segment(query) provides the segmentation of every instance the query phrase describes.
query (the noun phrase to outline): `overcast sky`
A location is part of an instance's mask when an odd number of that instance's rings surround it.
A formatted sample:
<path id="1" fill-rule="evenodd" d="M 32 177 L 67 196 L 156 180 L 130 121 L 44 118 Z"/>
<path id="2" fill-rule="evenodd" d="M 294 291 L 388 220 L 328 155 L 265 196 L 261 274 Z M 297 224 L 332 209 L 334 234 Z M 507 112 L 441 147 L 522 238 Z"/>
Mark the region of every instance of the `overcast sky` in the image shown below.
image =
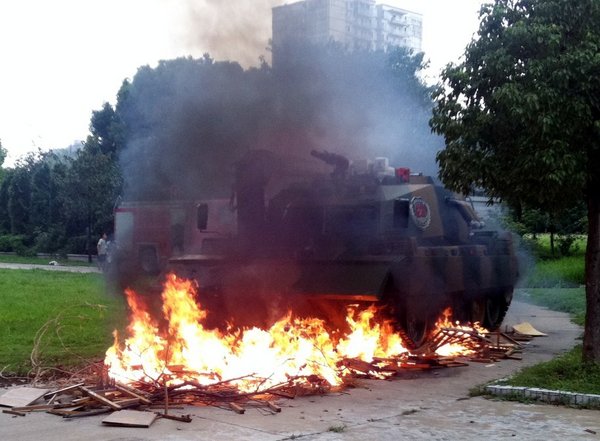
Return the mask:
<path id="1" fill-rule="evenodd" d="M 10 155 L 5 164 L 12 165 L 17 158 L 30 151 L 62 148 L 86 137 L 92 110 L 99 109 L 106 100 L 113 104 L 123 79 L 132 77 L 140 65 L 155 66 L 158 60 L 190 55 L 196 58 L 208 51 L 215 60 L 234 59 L 246 66 L 256 63 L 260 55 L 267 55 L 265 48 L 272 32 L 270 7 L 287 3 L 281 0 L 20 0 L 0 2 L 0 139 Z M 428 76 L 432 83 L 443 66 L 459 57 L 477 29 L 477 16 L 482 0 L 389 0 L 382 2 L 422 13 L 424 17 L 423 49 L 431 64 Z"/>

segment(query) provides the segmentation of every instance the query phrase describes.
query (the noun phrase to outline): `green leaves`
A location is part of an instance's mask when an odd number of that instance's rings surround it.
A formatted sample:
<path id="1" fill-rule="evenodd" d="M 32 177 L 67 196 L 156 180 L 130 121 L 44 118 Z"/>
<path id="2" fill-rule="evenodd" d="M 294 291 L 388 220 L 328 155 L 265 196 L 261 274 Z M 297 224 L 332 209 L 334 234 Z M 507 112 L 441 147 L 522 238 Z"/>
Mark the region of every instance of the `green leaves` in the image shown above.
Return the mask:
<path id="1" fill-rule="evenodd" d="M 443 82 L 434 93 L 436 104 L 430 124 L 433 130 L 446 138 L 446 149 L 438 155 L 443 181 L 456 190 L 465 190 L 474 185 L 484 185 L 490 195 L 520 201 L 547 209 L 557 209 L 582 198 L 586 183 L 587 149 L 600 143 L 597 136 L 590 136 L 596 129 L 599 90 L 597 76 L 590 74 L 599 70 L 598 58 L 599 24 L 598 1 L 571 2 L 564 0 L 540 0 L 520 1 L 496 0 L 493 4 L 482 7 L 479 35 L 467 48 L 464 61 L 458 65 L 449 65 L 442 73 Z"/>

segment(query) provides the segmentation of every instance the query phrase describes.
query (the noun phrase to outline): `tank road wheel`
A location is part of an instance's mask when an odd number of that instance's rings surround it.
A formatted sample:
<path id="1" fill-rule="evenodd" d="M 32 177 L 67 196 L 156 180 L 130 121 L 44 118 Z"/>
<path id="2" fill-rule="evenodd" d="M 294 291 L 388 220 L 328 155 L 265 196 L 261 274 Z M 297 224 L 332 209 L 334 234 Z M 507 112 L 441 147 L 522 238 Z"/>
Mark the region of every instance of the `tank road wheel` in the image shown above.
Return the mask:
<path id="1" fill-rule="evenodd" d="M 469 321 L 473 324 L 477 322 L 482 326 L 485 320 L 486 312 L 486 299 L 473 299 L 470 304 L 470 314 Z"/>
<path id="2" fill-rule="evenodd" d="M 407 307 L 404 312 L 402 323 L 404 340 L 409 349 L 415 350 L 420 348 L 426 343 L 429 331 L 429 321 L 427 317 L 420 316 L 413 308 Z"/>
<path id="3" fill-rule="evenodd" d="M 509 306 L 509 302 L 507 302 L 503 294 L 486 297 L 485 308 L 485 317 L 483 322 L 483 326 L 490 331 L 495 330 L 501 325 L 506 315 Z"/>

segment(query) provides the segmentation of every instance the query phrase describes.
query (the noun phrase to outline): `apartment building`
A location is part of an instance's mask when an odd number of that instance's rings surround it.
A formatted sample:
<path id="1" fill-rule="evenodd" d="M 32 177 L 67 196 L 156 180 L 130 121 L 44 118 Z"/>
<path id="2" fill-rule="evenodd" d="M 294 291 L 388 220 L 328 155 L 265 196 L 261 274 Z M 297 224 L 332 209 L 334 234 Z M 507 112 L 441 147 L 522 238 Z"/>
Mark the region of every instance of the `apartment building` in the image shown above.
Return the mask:
<path id="1" fill-rule="evenodd" d="M 386 50 L 393 46 L 402 46 L 417 52 L 421 52 L 422 26 L 422 15 L 414 12 L 383 4 L 376 4 L 376 0 L 305 0 L 272 8 L 272 42 L 274 50 L 288 42 L 299 43 L 306 42 L 316 44 L 334 41 L 351 50 L 365 49 L 374 50 Z"/>

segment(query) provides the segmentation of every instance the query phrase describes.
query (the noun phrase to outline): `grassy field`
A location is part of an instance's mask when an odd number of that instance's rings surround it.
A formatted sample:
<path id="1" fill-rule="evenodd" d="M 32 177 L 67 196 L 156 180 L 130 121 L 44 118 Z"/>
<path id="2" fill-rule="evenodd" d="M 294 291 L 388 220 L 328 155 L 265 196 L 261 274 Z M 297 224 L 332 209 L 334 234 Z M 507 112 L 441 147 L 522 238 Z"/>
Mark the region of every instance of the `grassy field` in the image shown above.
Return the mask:
<path id="1" fill-rule="evenodd" d="M 523 282 L 526 287 L 534 288 L 579 287 L 585 283 L 584 276 L 584 267 L 585 249 L 586 245 L 584 237 L 579 237 L 575 242 L 571 249 L 571 255 L 551 258 L 549 239 L 549 235 L 539 235 L 535 240 L 531 238 L 525 239 L 524 244 L 528 250 L 528 253 L 535 263 L 527 272 Z"/>
<path id="2" fill-rule="evenodd" d="M 553 288 L 560 287 L 571 288 L 580 286 L 585 283 L 584 276 L 584 256 L 568 256 L 556 259 L 546 260 L 538 260 L 533 269 L 527 273 L 525 283 L 525 287 L 542 288 Z"/>
<path id="3" fill-rule="evenodd" d="M 102 358 L 105 351 L 112 342 L 112 329 L 124 326 L 125 320 L 125 307 L 121 297 L 112 297 L 106 294 L 103 278 L 98 274 L 83 274 L 37 270 L 0 270 L 0 362 L 0 368 L 7 372 L 22 374 L 28 372 L 31 367 L 30 357 L 35 346 L 38 352 L 36 357 L 44 366 L 70 366 L 80 364 L 91 358 Z M 36 343 L 36 334 L 41 337 Z"/>

